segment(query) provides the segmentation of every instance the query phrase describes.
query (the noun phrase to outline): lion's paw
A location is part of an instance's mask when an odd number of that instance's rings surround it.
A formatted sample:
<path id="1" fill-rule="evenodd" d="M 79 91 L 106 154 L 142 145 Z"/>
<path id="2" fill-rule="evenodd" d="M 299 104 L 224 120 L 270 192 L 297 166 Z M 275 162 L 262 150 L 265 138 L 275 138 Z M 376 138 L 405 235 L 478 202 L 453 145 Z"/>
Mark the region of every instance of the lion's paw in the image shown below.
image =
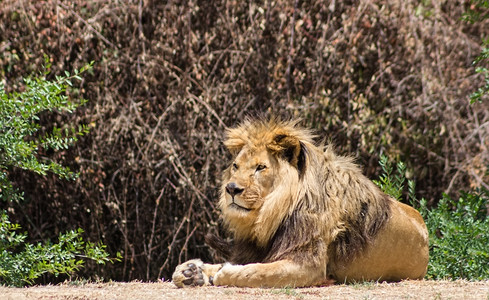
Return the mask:
<path id="1" fill-rule="evenodd" d="M 202 261 L 198 259 L 194 259 L 186 262 L 176 267 L 174 274 L 173 272 L 172 280 L 175 285 L 180 288 L 184 287 L 209 285 L 209 281 L 202 269 L 203 265 L 204 265 Z"/>

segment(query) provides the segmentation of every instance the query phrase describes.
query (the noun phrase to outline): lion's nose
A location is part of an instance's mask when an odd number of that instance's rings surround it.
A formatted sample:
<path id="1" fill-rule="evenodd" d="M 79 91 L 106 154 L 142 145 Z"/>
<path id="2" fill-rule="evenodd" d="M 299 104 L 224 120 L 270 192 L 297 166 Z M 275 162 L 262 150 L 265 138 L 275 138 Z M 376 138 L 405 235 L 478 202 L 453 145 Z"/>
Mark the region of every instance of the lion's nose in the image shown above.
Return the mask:
<path id="1" fill-rule="evenodd" d="M 230 195 L 234 197 L 236 195 L 241 194 L 244 190 L 243 188 L 239 188 L 236 183 L 232 182 L 228 184 L 227 184 L 226 188 L 226 192 L 230 194 Z"/>

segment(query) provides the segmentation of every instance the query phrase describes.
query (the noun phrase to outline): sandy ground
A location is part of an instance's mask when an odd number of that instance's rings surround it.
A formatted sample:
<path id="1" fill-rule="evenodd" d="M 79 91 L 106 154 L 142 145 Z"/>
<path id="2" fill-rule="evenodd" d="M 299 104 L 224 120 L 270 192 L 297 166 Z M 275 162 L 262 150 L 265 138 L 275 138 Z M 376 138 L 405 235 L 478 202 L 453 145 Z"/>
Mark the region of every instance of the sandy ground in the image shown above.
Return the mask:
<path id="1" fill-rule="evenodd" d="M 59 285 L 39 286 L 24 288 L 14 288 L 0 287 L 0 299 L 70 299 L 74 300 L 91 299 L 255 299 L 387 299 L 480 299 L 489 300 L 489 281 L 476 282 L 462 281 L 405 281 L 398 283 L 367 283 L 348 285 L 336 285 L 318 288 L 276 289 L 246 288 L 220 287 L 190 288 L 178 289 L 168 282 L 146 283 L 137 282 L 121 283 L 101 283 L 79 284 L 67 283 Z"/>

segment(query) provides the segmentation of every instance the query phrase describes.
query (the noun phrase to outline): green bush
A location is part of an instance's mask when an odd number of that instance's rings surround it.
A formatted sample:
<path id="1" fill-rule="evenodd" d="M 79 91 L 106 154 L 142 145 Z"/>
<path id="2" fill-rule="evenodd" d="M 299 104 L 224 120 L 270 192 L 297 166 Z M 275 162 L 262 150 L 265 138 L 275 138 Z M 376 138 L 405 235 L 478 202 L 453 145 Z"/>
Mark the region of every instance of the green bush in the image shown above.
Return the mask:
<path id="1" fill-rule="evenodd" d="M 378 180 L 373 180 L 373 182 L 379 186 L 384 192 L 393 197 L 399 201 L 401 200 L 404 187 L 406 166 L 401 162 L 397 162 L 395 173 L 393 166 L 389 161 L 387 156 L 381 155 L 379 163 L 382 169 L 383 173 Z M 409 184 L 412 184 L 412 181 L 408 181 Z"/>
<path id="2" fill-rule="evenodd" d="M 417 201 L 414 195 L 414 181 L 408 181 L 410 203 L 417 208 L 424 217 L 430 235 L 430 258 L 428 270 L 426 277 L 430 279 L 458 279 L 481 280 L 489 278 L 489 219 L 487 211 L 489 204 L 489 190 L 483 189 L 472 192 L 462 192 L 459 200 L 454 200 L 447 195 L 443 196 L 436 207 L 429 209 L 424 199 Z M 400 200 L 405 176 L 403 164 L 398 164 L 397 173 L 393 175 L 393 169 L 386 157 L 381 157 L 381 165 L 383 173 L 379 181 L 375 181 L 383 191 Z"/>
<path id="3" fill-rule="evenodd" d="M 24 80 L 25 87 L 22 92 L 6 93 L 4 85 L 0 83 L 0 199 L 7 201 L 18 201 L 22 206 L 23 194 L 11 185 L 8 175 L 12 170 L 17 169 L 32 171 L 42 175 L 51 172 L 63 178 L 70 179 L 75 179 L 78 175 L 60 164 L 41 155 L 41 151 L 65 149 L 77 141 L 78 137 L 88 132 L 87 126 L 82 125 L 75 127 L 68 126 L 60 127 L 54 126 L 48 133 L 42 133 L 42 128 L 39 122 L 41 113 L 48 113 L 56 111 L 72 113 L 75 109 L 86 102 L 86 100 L 72 101 L 66 94 L 67 89 L 72 85 L 71 79 L 82 79 L 79 75 L 91 68 L 91 64 L 87 65 L 79 70 L 75 70 L 73 76 L 66 72 L 64 76 L 56 76 L 54 82 L 46 79 L 50 67 L 49 60 L 46 59 L 45 71 L 36 77 L 29 77 Z M 27 234 L 18 232 L 20 225 L 11 223 L 5 211 L 0 211 L 0 284 L 19 286 L 33 283 L 35 279 L 46 273 L 50 273 L 56 276 L 60 274 L 71 274 L 84 266 L 84 259 L 91 259 L 98 263 L 104 263 L 111 260 L 103 245 L 85 242 L 81 236 L 83 229 L 73 230 L 59 235 L 57 243 L 46 242 L 34 244 L 26 243 Z"/>
<path id="4" fill-rule="evenodd" d="M 84 259 L 88 258 L 94 260 L 101 265 L 110 260 L 108 253 L 105 250 L 105 245 L 85 242 L 81 236 L 83 229 L 69 231 L 59 235 L 58 243 L 47 242 L 34 244 L 24 243 L 27 236 L 25 233 L 18 233 L 19 225 L 10 223 L 6 213 L 2 212 L 0 215 L 0 283 L 5 285 L 20 286 L 33 283 L 35 279 L 46 273 L 50 273 L 56 276 L 63 274 L 71 274 L 84 266 Z"/>
<path id="5" fill-rule="evenodd" d="M 489 279 L 489 219 L 487 215 L 487 208 L 489 204 L 489 190 L 479 190 L 468 193 L 462 192 L 458 201 L 444 195 L 436 208 L 429 210 L 425 206 L 421 207 L 429 230 L 430 238 L 430 261 L 427 277 L 433 279 L 454 279 L 463 278 L 473 280 Z"/>
<path id="6" fill-rule="evenodd" d="M 66 72 L 64 76 L 56 76 L 56 81 L 50 81 L 45 78 L 49 73 L 50 63 L 46 58 L 44 72 L 35 77 L 24 78 L 25 88 L 23 92 L 6 93 L 4 84 L 0 82 L 0 200 L 18 200 L 22 199 L 22 194 L 15 191 L 8 178 L 7 171 L 13 168 L 18 168 L 33 171 L 44 176 L 49 171 L 54 173 L 63 178 L 74 179 L 77 175 L 58 163 L 39 155 L 40 150 L 55 149 L 53 150 L 66 149 L 76 141 L 78 137 L 88 132 L 87 126 L 81 125 L 76 128 L 67 126 L 63 128 L 54 126 L 51 132 L 39 134 L 41 127 L 39 123 L 39 115 L 44 112 L 51 112 L 55 110 L 72 113 L 78 107 L 84 104 L 86 100 L 73 101 L 65 94 L 67 87 L 72 85 L 71 79 L 82 79 L 79 75 L 89 69 L 92 65 L 88 65 L 79 70 L 75 70 L 74 76 Z"/>

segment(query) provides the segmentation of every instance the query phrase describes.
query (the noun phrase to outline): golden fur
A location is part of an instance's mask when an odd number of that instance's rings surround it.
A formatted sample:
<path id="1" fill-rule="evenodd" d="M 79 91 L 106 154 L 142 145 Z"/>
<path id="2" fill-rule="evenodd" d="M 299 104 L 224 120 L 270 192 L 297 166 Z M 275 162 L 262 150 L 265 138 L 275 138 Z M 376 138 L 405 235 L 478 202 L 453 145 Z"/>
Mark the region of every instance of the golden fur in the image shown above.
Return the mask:
<path id="1" fill-rule="evenodd" d="M 226 256 L 231 264 L 219 265 L 204 264 L 199 260 L 193 260 L 178 266 L 173 276 L 173 281 L 177 286 L 200 285 L 266 286 L 273 287 L 322 285 L 329 277 L 339 281 L 420 279 L 425 276 L 428 260 L 428 234 L 423 219 L 416 210 L 389 197 L 361 173 L 360 169 L 349 158 L 336 155 L 330 146 L 317 146 L 310 131 L 297 126 L 297 122 L 272 121 L 255 121 L 247 120 L 237 127 L 228 130 L 225 145 L 233 155 L 235 161 L 225 170 L 219 204 L 225 226 L 234 238 L 230 243 L 216 236 L 209 236 L 208 243 Z"/>

